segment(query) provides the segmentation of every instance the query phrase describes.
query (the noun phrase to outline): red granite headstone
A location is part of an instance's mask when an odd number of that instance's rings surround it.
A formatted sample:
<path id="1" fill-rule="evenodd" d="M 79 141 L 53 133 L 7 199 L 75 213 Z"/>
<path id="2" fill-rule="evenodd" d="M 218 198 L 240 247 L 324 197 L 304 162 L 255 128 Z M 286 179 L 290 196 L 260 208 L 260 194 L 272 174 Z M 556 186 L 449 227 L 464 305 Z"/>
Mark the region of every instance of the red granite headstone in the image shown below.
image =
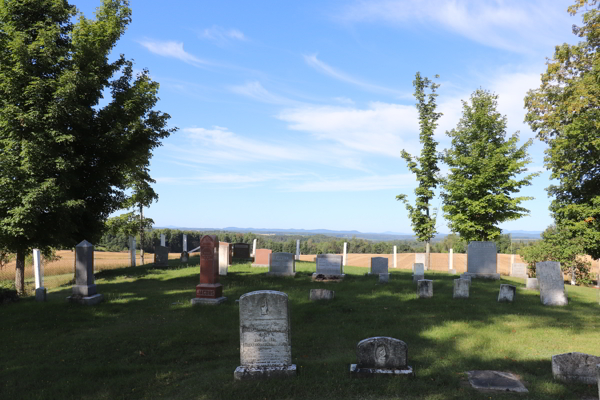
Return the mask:
<path id="1" fill-rule="evenodd" d="M 204 235 L 200 241 L 200 284 L 196 286 L 196 298 L 207 298 L 214 299 L 222 297 L 222 286 L 219 282 L 219 258 L 218 249 L 219 243 L 215 235 Z"/>
<path id="2" fill-rule="evenodd" d="M 251 266 L 269 266 L 269 256 L 272 252 L 272 250 L 266 249 L 257 249 L 255 253 L 255 258 L 254 262 Z"/>

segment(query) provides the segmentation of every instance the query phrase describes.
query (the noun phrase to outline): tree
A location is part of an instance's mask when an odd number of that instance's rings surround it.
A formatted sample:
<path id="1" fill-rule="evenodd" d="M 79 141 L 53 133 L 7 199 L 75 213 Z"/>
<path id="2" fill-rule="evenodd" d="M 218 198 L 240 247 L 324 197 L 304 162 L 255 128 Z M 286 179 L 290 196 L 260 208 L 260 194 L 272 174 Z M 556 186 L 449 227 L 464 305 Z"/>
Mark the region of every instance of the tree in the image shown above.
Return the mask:
<path id="1" fill-rule="evenodd" d="M 456 129 L 446 132 L 452 140 L 451 148 L 444 152 L 444 160 L 451 170 L 442 185 L 443 211 L 452 231 L 458 233 L 467 243 L 474 240 L 487 241 L 492 240 L 501 234 L 501 230 L 496 224 L 506 221 L 515 220 L 529 212 L 519 204 L 532 197 L 510 197 L 519 191 L 522 186 L 530 185 L 537 172 L 520 178 L 516 176 L 528 170 L 523 167 L 529 163 L 527 149 L 533 141 L 527 141 L 522 147 L 516 147 L 519 139 L 517 132 L 506 140 L 506 117 L 497 112 L 497 95 L 480 89 L 472 94 L 470 103 L 463 101 L 463 114 Z"/>
<path id="2" fill-rule="evenodd" d="M 83 239 L 94 241 L 101 235 L 108 214 L 122 208 L 128 176 L 148 164 L 153 149 L 175 129 L 165 129 L 169 115 L 152 110 L 157 101 L 158 83 L 151 80 L 146 69 L 133 78 L 133 64 L 122 55 L 112 62 L 107 59 L 111 51 L 131 20 L 128 0 L 103 0 L 93 21 L 81 15 L 76 23 L 71 22 L 77 10 L 65 0 L 3 0 L 0 4 L 0 172 L 0 247 L 17 254 L 15 285 L 20 293 L 24 290 L 24 255 L 33 248 L 71 247 Z M 110 98 L 106 105 L 100 107 L 99 100 L 107 94 Z"/>
<path id="3" fill-rule="evenodd" d="M 430 263 L 430 242 L 436 233 L 436 209 L 431 210 L 430 202 L 434 196 L 434 190 L 439 183 L 437 162 L 438 158 L 436 151 L 437 142 L 433 138 L 434 132 L 437 126 L 437 121 L 443 114 L 435 112 L 437 95 L 435 92 L 439 85 L 434 83 L 428 78 L 422 78 L 418 71 L 412 85 L 416 88 L 414 94 L 417 100 L 416 106 L 419 113 L 420 134 L 419 135 L 422 146 L 420 157 L 413 157 L 403 149 L 401 155 L 411 171 L 416 177 L 419 184 L 415 191 L 416 198 L 414 206 L 409 204 L 405 194 L 396 195 L 397 200 L 404 202 L 410 218 L 413 230 L 416 234 L 418 240 L 426 243 L 426 255 L 427 268 Z M 427 96 L 425 91 L 429 88 L 431 92 Z M 439 79 L 439 74 L 434 77 Z"/>
<path id="4" fill-rule="evenodd" d="M 568 10 L 573 16 L 584 6 L 595 7 L 583 13 L 583 27 L 573 26 L 573 33 L 584 39 L 576 45 L 564 44 L 556 47 L 553 58 L 547 62 L 547 71 L 542 75 L 540 88 L 529 91 L 525 98 L 526 120 L 539 139 L 547 144 L 545 165 L 551 172 L 551 178 L 557 180 L 558 184 L 549 186 L 547 190 L 549 195 L 554 197 L 550 208 L 556 224 L 565 236 L 572 239 L 579 238 L 584 252 L 595 258 L 600 258 L 600 57 L 597 50 L 600 45 L 600 14 L 596 1 L 577 0 Z"/>

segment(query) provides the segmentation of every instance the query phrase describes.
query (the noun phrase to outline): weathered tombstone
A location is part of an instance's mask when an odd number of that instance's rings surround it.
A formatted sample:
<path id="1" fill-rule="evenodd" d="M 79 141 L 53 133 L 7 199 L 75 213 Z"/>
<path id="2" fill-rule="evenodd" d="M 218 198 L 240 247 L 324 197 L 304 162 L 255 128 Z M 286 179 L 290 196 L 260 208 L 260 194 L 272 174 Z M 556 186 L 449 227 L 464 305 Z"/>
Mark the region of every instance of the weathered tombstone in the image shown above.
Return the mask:
<path id="1" fill-rule="evenodd" d="M 95 282 L 93 267 L 94 251 L 94 246 L 85 240 L 84 240 L 76 246 L 75 251 L 76 268 L 75 273 L 75 284 L 72 289 L 73 290 L 73 294 L 67 298 L 67 300 L 87 305 L 93 305 L 103 301 L 103 295 L 97 293 L 97 289 Z"/>
<path id="2" fill-rule="evenodd" d="M 536 273 L 539 285 L 541 302 L 545 305 L 553 305 L 562 306 L 568 304 L 568 300 L 565 294 L 563 275 L 559 262 L 548 261 L 536 263 Z"/>
<path id="3" fill-rule="evenodd" d="M 341 280 L 345 276 L 343 272 L 342 261 L 342 255 L 326 254 L 319 254 L 316 258 L 316 272 L 312 276 L 312 280 L 327 281 L 337 281 Z"/>
<path id="4" fill-rule="evenodd" d="M 397 269 L 397 246 L 393 246 L 393 268 Z"/>
<path id="5" fill-rule="evenodd" d="M 508 392 L 529 393 L 526 388 L 516 375 L 507 372 L 488 370 L 484 370 L 480 371 L 467 371 L 469 382 L 473 388 L 483 391 L 485 394 L 492 390 L 504 392 Z"/>
<path id="6" fill-rule="evenodd" d="M 250 258 L 250 245 L 245 243 L 236 243 L 232 245 L 233 247 L 233 258 L 246 259 Z"/>
<path id="7" fill-rule="evenodd" d="M 219 275 L 226 276 L 228 271 L 228 267 L 231 262 L 231 253 L 230 244 L 226 242 L 219 242 Z"/>
<path id="8" fill-rule="evenodd" d="M 389 273 L 383 273 L 379 274 L 379 284 L 384 284 L 389 282 Z"/>
<path id="9" fill-rule="evenodd" d="M 268 267 L 269 265 L 269 258 L 272 252 L 272 250 L 268 249 L 257 249 L 254 253 L 254 262 L 250 265 L 253 267 Z"/>
<path id="10" fill-rule="evenodd" d="M 413 265 L 413 269 L 415 264 L 423 264 L 423 265 L 425 269 L 426 263 L 426 254 L 424 253 L 415 253 L 415 260 Z M 414 273 L 414 270 L 413 271 Z"/>
<path id="11" fill-rule="evenodd" d="M 511 276 L 520 278 L 525 279 L 529 278 L 528 277 L 527 268 L 528 264 L 524 263 L 513 263 L 511 269 Z"/>
<path id="12" fill-rule="evenodd" d="M 516 287 L 512 285 L 506 284 L 501 284 L 500 287 L 498 298 L 497 302 L 513 302 L 515 298 L 516 294 Z"/>
<path id="13" fill-rule="evenodd" d="M 162 266 L 160 267 L 168 266 L 168 248 L 164 246 L 158 246 L 155 248 L 154 259 L 154 265 L 157 266 Z"/>
<path id="14" fill-rule="evenodd" d="M 166 239 L 164 234 L 160 234 L 160 238 L 161 246 L 165 247 L 166 245 Z"/>
<path id="15" fill-rule="evenodd" d="M 413 266 L 413 282 L 417 282 L 419 280 L 424 279 L 424 269 L 425 271 L 424 263 L 414 263 Z"/>
<path id="16" fill-rule="evenodd" d="M 341 265 L 346 266 L 347 264 L 347 242 L 344 242 L 343 249 L 343 264 Z"/>
<path id="17" fill-rule="evenodd" d="M 596 365 L 600 362 L 600 357 L 592 355 L 576 352 L 552 355 L 552 373 L 554 378 L 560 380 L 568 382 L 578 382 L 588 384 L 593 384 L 597 383 Z"/>
<path id="18" fill-rule="evenodd" d="M 350 370 L 351 374 L 360 377 L 371 376 L 375 374 L 403 376 L 414 376 L 412 367 L 408 366 L 408 348 L 406 343 L 400 340 L 389 337 L 371 337 L 358 342 L 356 351 L 357 357 L 357 363 L 350 366 Z"/>
<path id="19" fill-rule="evenodd" d="M 531 290 L 538 290 L 539 288 L 538 279 L 536 278 L 526 278 L 526 289 Z"/>
<path id="20" fill-rule="evenodd" d="M 465 273 L 460 275 L 460 279 L 467 280 L 470 284 L 471 282 L 471 275 L 469 275 Z"/>
<path id="21" fill-rule="evenodd" d="M 217 305 L 227 300 L 222 295 L 222 286 L 219 282 L 219 243 L 215 235 L 204 235 L 200 241 L 200 284 L 196 286 L 196 298 L 191 299 L 191 305 L 202 304 Z"/>
<path id="22" fill-rule="evenodd" d="M 469 298 L 470 280 L 460 279 L 454 279 L 454 283 L 453 298 Z"/>
<path id="23" fill-rule="evenodd" d="M 43 269 L 41 257 L 41 253 L 39 249 L 33 249 L 33 263 L 35 282 L 35 297 L 36 301 L 46 301 L 46 293 L 47 293 L 46 289 L 43 285 Z"/>
<path id="24" fill-rule="evenodd" d="M 422 279 L 417 282 L 417 292 L 418 298 L 432 298 L 433 296 L 433 281 L 431 280 Z"/>
<path id="25" fill-rule="evenodd" d="M 370 269 L 370 274 L 388 274 L 388 259 L 385 257 L 372 257 L 370 261 L 371 264 Z"/>
<path id="26" fill-rule="evenodd" d="M 324 289 L 311 289 L 309 298 L 311 301 L 324 300 L 333 300 L 335 295 L 335 291 Z"/>
<path id="27" fill-rule="evenodd" d="M 295 276 L 295 259 L 292 253 L 279 252 L 281 253 L 273 253 L 269 254 L 269 270 L 267 275 L 278 276 Z"/>
<path id="28" fill-rule="evenodd" d="M 187 252 L 188 248 L 187 250 L 187 235 L 185 234 L 183 234 L 182 246 L 183 248 L 182 247 L 183 252 Z"/>
<path id="29" fill-rule="evenodd" d="M 296 245 L 296 255 L 295 259 L 298 260 L 300 260 L 300 240 L 297 240 Z"/>
<path id="30" fill-rule="evenodd" d="M 475 278 L 500 279 L 500 274 L 497 273 L 497 250 L 495 242 L 479 241 L 473 241 L 468 243 L 467 254 L 467 274 Z"/>
<path id="31" fill-rule="evenodd" d="M 288 295 L 279 291 L 262 290 L 248 293 L 241 296 L 239 300 L 240 330 L 240 354 L 241 366 L 237 367 L 234 373 L 234 380 L 269 378 L 296 377 L 296 365 L 292 364 L 291 349 L 290 321 L 288 307 Z"/>
<path id="32" fill-rule="evenodd" d="M 596 369 L 597 376 L 598 390 L 599 400 L 600 398 L 600 364 L 597 364 Z"/>
<path id="33" fill-rule="evenodd" d="M 135 237 L 130 237 L 130 265 L 131 267 L 135 267 L 136 265 L 136 242 Z"/>
<path id="34" fill-rule="evenodd" d="M 180 258 L 180 262 L 185 263 L 187 263 L 189 260 L 189 253 L 187 251 L 183 251 L 181 254 Z"/>

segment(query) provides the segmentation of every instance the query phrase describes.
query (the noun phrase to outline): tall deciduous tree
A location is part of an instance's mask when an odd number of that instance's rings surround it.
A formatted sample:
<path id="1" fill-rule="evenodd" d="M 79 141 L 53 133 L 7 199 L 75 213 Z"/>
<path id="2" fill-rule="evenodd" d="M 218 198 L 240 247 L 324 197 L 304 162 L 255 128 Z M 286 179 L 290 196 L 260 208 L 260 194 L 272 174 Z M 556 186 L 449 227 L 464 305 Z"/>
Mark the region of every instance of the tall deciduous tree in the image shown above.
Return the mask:
<path id="1" fill-rule="evenodd" d="M 600 44 L 600 14 L 597 1 L 578 0 L 568 9 L 572 16 L 585 6 L 587 10 L 583 15 L 583 27 L 573 26 L 573 32 L 583 40 L 576 45 L 564 44 L 556 47 L 554 57 L 547 62 L 547 70 L 542 76 L 540 88 L 529 91 L 525 99 L 525 106 L 528 111 L 526 120 L 539 139 L 548 144 L 545 160 L 546 167 L 551 171 L 551 177 L 559 183 L 546 188 L 549 194 L 554 197 L 550 209 L 560 232 L 581 244 L 585 252 L 600 259 L 600 55 L 598 51 Z"/>
<path id="2" fill-rule="evenodd" d="M 497 112 L 497 95 L 480 89 L 473 93 L 469 102 L 463 101 L 463 115 L 456 129 L 446 132 L 452 140 L 451 148 L 444 152 L 444 160 L 451 170 L 442 185 L 443 210 L 453 232 L 459 233 L 461 238 L 467 241 L 479 240 L 484 241 L 492 240 L 501 234 L 501 230 L 497 225 L 502 222 L 517 219 L 529 212 L 519 204 L 532 197 L 511 197 L 513 193 L 518 193 L 523 186 L 530 185 L 535 173 L 518 179 L 518 176 L 526 171 L 525 165 L 529 163 L 527 148 L 532 144 L 531 139 L 520 147 L 516 147 L 519 138 L 517 133 L 506 139 L 506 117 Z"/>
<path id="3" fill-rule="evenodd" d="M 401 153 L 409 168 L 415 175 L 419 184 L 415 191 L 416 198 L 414 206 L 409 204 L 405 194 L 396 195 L 397 200 L 403 201 L 409 213 L 413 230 L 416 234 L 418 240 L 426 242 L 426 257 L 427 267 L 429 267 L 430 248 L 429 243 L 436 233 L 436 216 L 437 210 L 432 208 L 430 203 L 435 195 L 434 191 L 439 183 L 438 173 L 439 169 L 437 165 L 438 157 L 436 150 L 437 143 L 433 137 L 437 125 L 437 121 L 443 114 L 436 112 L 436 99 L 438 95 L 434 92 L 440 86 L 427 78 L 422 78 L 418 71 L 412 85 L 415 87 L 414 95 L 417 100 L 416 106 L 419 114 L 421 153 L 419 157 L 413 157 L 403 149 Z M 430 93 L 426 94 L 426 89 L 430 89 Z"/>
<path id="4" fill-rule="evenodd" d="M 108 215 L 122 207 L 128 176 L 148 164 L 153 149 L 174 130 L 165 128 L 170 115 L 152 110 L 157 101 L 158 84 L 150 79 L 146 70 L 134 77 L 132 63 L 122 55 L 110 63 L 108 56 L 130 22 L 131 13 L 127 0 L 103 0 L 93 21 L 81 15 L 76 23 L 71 22 L 77 10 L 65 0 L 2 0 L 0 4 L 0 172 L 0 247 L 16 253 L 17 262 L 15 283 L 18 291 L 24 291 L 24 256 L 31 248 L 70 247 L 83 239 L 96 240 L 101 233 Z M 98 101 L 105 95 L 111 96 L 106 105 L 100 106 Z"/>

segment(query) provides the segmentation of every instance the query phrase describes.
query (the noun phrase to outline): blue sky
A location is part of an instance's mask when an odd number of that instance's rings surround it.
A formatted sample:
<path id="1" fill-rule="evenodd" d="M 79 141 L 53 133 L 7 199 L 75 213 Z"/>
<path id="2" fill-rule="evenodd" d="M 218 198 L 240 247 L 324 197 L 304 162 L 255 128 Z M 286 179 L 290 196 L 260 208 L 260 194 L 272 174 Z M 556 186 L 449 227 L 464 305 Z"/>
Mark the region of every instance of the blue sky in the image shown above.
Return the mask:
<path id="1" fill-rule="evenodd" d="M 461 100 L 467 100 L 473 91 L 481 87 L 499 94 L 499 111 L 508 117 L 508 135 L 520 130 L 521 142 L 535 136 L 524 122 L 523 98 L 528 90 L 536 87 L 556 44 L 577 43 L 570 27 L 581 22 L 581 16 L 570 17 L 565 10 L 573 1 L 559 0 L 497 1 L 427 0 L 313 1 L 240 1 L 131 0 L 133 21 L 113 52 L 134 60 L 136 69 L 148 68 L 153 79 L 160 83 L 158 109 L 171 115 L 170 126 L 180 128 L 155 151 L 150 168 L 160 199 L 145 212 L 159 226 L 285 228 L 412 232 L 405 208 L 394 196 L 405 192 L 413 203 L 416 181 L 399 155 L 402 148 L 414 155 L 419 154 L 418 125 L 412 82 L 417 71 L 430 78 L 439 73 L 438 110 L 444 113 L 436 133 L 440 151 L 450 145 L 445 132 L 455 127 L 461 115 Z M 525 203 L 531 215 L 500 225 L 505 230 L 542 230 L 552 223 L 548 209 L 550 201 L 544 189 L 551 183 L 543 165 L 544 145 L 536 139 L 530 150 L 532 172 L 544 172 L 520 193 L 536 199 Z M 99 0 L 71 0 L 87 17 L 92 17 Z M 446 221 L 438 217 L 438 232 L 449 233 Z M 437 197 L 433 206 L 442 205 Z"/>

